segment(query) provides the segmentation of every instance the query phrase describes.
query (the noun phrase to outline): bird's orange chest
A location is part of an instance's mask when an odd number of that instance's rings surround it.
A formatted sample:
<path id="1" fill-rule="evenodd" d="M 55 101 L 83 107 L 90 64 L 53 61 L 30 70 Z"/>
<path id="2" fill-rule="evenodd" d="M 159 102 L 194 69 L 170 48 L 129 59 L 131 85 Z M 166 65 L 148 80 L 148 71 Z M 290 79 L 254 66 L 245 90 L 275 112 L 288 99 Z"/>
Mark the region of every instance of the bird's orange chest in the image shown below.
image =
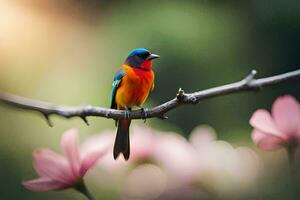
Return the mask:
<path id="1" fill-rule="evenodd" d="M 117 105 L 123 107 L 127 106 L 128 107 L 138 106 L 144 103 L 153 87 L 154 79 L 154 74 L 152 70 L 143 70 L 135 68 L 132 68 L 128 66 L 123 66 L 122 68 L 127 71 L 126 72 L 121 82 L 116 94 L 116 101 Z"/>

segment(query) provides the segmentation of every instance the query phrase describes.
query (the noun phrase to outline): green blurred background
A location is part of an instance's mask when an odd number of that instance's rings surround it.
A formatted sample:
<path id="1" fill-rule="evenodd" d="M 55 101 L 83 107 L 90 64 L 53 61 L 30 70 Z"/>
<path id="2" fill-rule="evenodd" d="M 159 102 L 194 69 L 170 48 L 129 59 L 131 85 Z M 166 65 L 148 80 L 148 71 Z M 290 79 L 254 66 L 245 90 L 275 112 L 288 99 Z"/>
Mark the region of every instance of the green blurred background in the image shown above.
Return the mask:
<path id="1" fill-rule="evenodd" d="M 300 43 L 300 2 L 295 0 L 286 1 L 282 0 L 264 1 L 260 0 L 238 1 L 228 0 L 162 1 L 55 0 L 0 0 L 0 90 L 35 99 L 66 105 L 83 105 L 88 104 L 109 107 L 111 84 L 114 75 L 130 51 L 135 48 L 144 47 L 161 56 L 155 63 L 154 68 L 156 75 L 156 87 L 145 107 L 152 107 L 173 98 L 181 86 L 188 93 L 240 80 L 255 68 L 258 72 L 257 77 L 264 77 L 299 69 L 300 63 L 299 51 Z M 82 140 L 90 135 L 108 128 L 114 128 L 114 121 L 101 118 L 89 118 L 91 126 L 87 127 L 80 119 L 72 119 L 68 120 L 57 117 L 52 117 L 55 127 L 49 128 L 42 117 L 32 112 L 25 112 L 0 106 L 0 199 L 85 199 L 71 192 L 39 194 L 26 191 L 19 183 L 24 179 L 35 177 L 31 164 L 31 151 L 37 147 L 47 147 L 59 150 L 59 141 L 62 131 L 75 126 L 80 130 Z M 265 88 L 261 91 L 224 96 L 202 102 L 198 105 L 181 107 L 168 113 L 169 120 L 152 119 L 147 121 L 147 125 L 160 130 L 172 130 L 186 136 L 199 124 L 209 124 L 217 130 L 218 137 L 237 145 L 247 145 L 253 147 L 250 136 L 251 128 L 248 122 L 251 115 L 257 108 L 265 107 L 269 109 L 277 96 L 291 94 L 300 100 L 300 85 L 298 79 L 277 86 Z M 285 166 L 277 166 L 278 173 L 275 178 L 270 176 L 265 179 L 256 199 L 289 199 L 288 186 L 284 171 Z M 92 190 L 100 190 L 96 195 L 105 199 L 117 197 L 103 186 L 93 186 Z M 259 152 L 262 156 L 269 160 L 275 154 Z"/>

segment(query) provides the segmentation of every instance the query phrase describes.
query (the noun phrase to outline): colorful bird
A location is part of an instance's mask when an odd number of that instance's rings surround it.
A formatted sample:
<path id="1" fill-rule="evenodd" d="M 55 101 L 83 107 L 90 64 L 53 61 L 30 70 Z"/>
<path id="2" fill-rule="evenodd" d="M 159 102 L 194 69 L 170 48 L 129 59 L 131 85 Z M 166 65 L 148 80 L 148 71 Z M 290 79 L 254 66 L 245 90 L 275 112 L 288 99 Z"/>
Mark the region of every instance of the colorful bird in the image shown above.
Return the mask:
<path id="1" fill-rule="evenodd" d="M 154 73 L 152 70 L 152 60 L 161 57 L 157 55 L 150 53 L 147 49 L 139 48 L 140 49 L 135 49 L 129 54 L 121 68 L 116 74 L 112 86 L 111 109 L 125 110 L 125 119 L 121 119 L 116 122 L 117 128 L 117 132 L 115 140 L 113 155 L 116 160 L 121 152 L 126 160 L 128 160 L 130 155 L 129 128 L 131 121 L 129 118 L 129 113 L 131 109 L 135 106 L 140 107 L 146 117 L 146 111 L 141 107 L 146 100 L 150 93 L 154 87 Z"/>

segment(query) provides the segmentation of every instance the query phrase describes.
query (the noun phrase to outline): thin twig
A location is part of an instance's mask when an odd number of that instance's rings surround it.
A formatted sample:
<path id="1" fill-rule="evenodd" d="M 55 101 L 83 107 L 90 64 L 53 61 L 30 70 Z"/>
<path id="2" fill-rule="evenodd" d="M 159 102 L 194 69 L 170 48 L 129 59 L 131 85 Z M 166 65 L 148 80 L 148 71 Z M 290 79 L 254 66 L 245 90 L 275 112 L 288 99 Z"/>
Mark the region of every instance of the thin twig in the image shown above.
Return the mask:
<path id="1" fill-rule="evenodd" d="M 260 79 L 254 79 L 256 71 L 252 69 L 251 73 L 242 80 L 237 82 L 208 89 L 192 93 L 186 93 L 180 88 L 176 97 L 173 99 L 160 105 L 148 110 L 146 118 L 157 118 L 166 119 L 165 114 L 169 111 L 186 104 L 196 104 L 207 99 L 219 96 L 246 91 L 252 91 L 259 90 L 264 87 L 274 85 L 296 78 L 300 78 L 300 70 L 296 70 L 291 72 Z M 18 108 L 40 112 L 46 119 L 50 127 L 52 124 L 49 117 L 51 115 L 58 115 L 66 118 L 79 117 L 88 125 L 88 122 L 86 118 L 92 116 L 116 119 L 121 119 L 125 118 L 125 112 L 118 110 L 92 106 L 79 106 L 75 107 L 54 105 L 49 103 L 39 101 L 17 96 L 12 94 L 4 93 L 0 93 L 0 102 Z M 130 119 L 144 119 L 145 117 L 142 110 L 135 110 L 130 113 Z"/>

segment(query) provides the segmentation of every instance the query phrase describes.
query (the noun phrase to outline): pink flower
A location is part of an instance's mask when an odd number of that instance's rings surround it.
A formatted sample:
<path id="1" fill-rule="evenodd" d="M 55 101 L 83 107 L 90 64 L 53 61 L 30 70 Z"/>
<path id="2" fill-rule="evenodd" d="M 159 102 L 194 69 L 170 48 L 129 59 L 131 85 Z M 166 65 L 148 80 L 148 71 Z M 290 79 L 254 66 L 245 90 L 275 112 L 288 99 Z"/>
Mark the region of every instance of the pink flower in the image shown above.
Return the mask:
<path id="1" fill-rule="evenodd" d="M 290 96 L 283 96 L 278 98 L 277 98 L 272 107 L 272 113 L 270 114 L 267 110 L 261 109 L 257 110 L 252 116 L 250 120 L 250 124 L 254 127 L 252 134 L 252 138 L 255 144 L 260 148 L 264 150 L 275 150 L 283 146 L 288 147 L 295 146 L 300 144 L 300 105 L 294 97 Z"/>
<path id="2" fill-rule="evenodd" d="M 101 159 L 101 168 L 105 169 L 106 172 L 112 172 L 120 174 L 127 171 L 131 167 L 144 162 L 149 162 L 153 157 L 156 147 L 156 142 L 157 144 L 156 137 L 156 132 L 152 129 L 144 126 L 132 125 L 131 129 L 130 143 L 131 149 L 131 153 L 130 160 L 126 161 L 121 157 L 114 161 L 112 154 L 113 154 L 113 146 L 115 138 L 115 130 L 106 130 L 101 132 L 101 134 L 90 137 L 83 145 L 83 149 L 92 149 L 101 147 L 108 149 L 108 153 Z"/>
<path id="3" fill-rule="evenodd" d="M 152 156 L 152 160 L 159 164 L 167 173 L 170 177 L 181 181 L 172 181 L 172 185 L 177 186 L 187 185 L 193 181 L 195 173 L 199 169 L 195 157 L 197 156 L 195 150 L 186 139 L 182 136 L 176 133 L 170 132 L 162 134 L 156 136 L 156 143 L 155 150 Z"/>
<path id="4" fill-rule="evenodd" d="M 217 135 L 215 131 L 212 127 L 206 125 L 202 125 L 195 128 L 190 135 L 189 140 L 192 146 L 195 148 L 196 152 L 194 158 L 198 164 L 198 169 L 193 176 L 195 184 L 199 183 L 209 191 L 213 191 L 223 196 L 231 195 L 237 192 L 241 192 L 243 188 L 250 188 L 255 182 L 261 166 L 259 158 L 253 150 L 247 147 L 236 147 L 225 141 L 217 139 Z"/>
<path id="5" fill-rule="evenodd" d="M 61 145 L 64 152 L 65 156 L 60 155 L 48 149 L 38 149 L 33 152 L 33 164 L 36 171 L 40 177 L 39 178 L 23 182 L 23 184 L 28 190 L 40 192 L 54 190 L 59 190 L 72 187 L 76 185 L 86 173 L 89 169 L 95 165 L 98 159 L 104 155 L 105 151 L 101 150 L 95 151 L 90 151 L 85 153 L 81 153 L 79 149 L 77 139 L 78 141 L 77 132 L 74 128 L 65 132 L 62 137 L 61 141 Z"/>

